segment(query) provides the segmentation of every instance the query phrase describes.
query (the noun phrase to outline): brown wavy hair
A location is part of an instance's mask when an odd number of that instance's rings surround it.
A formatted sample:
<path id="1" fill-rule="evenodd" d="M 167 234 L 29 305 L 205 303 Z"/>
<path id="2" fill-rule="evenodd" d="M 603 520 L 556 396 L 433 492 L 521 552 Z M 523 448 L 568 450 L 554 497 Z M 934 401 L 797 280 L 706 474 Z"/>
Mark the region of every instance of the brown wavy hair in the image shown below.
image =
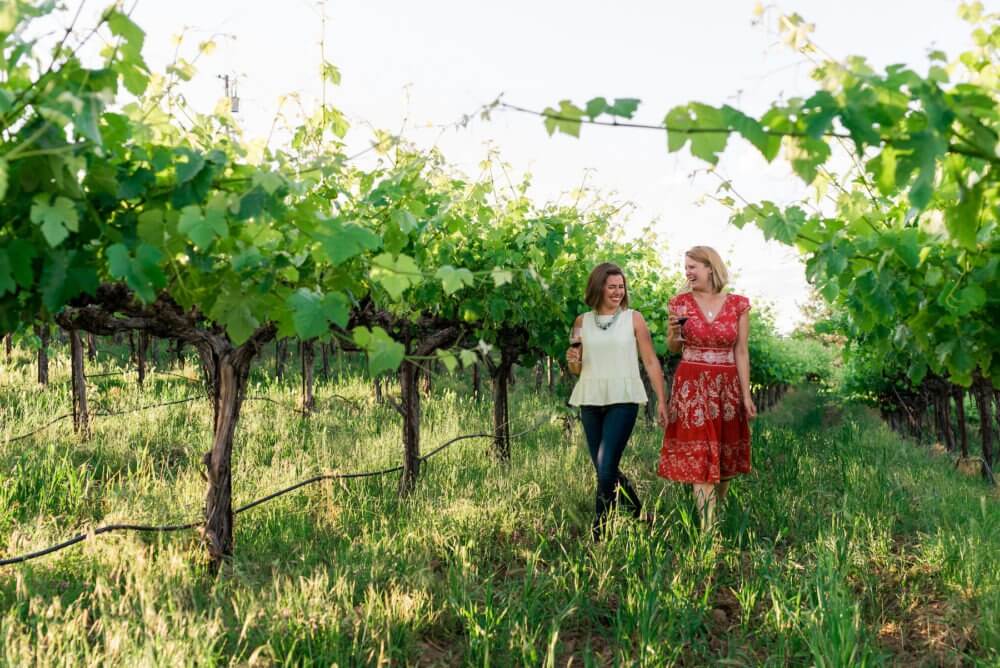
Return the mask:
<path id="1" fill-rule="evenodd" d="M 606 262 L 599 265 L 593 269 L 588 279 L 585 295 L 585 303 L 593 309 L 599 308 L 603 297 L 603 293 L 608 277 L 613 276 L 621 276 L 623 280 L 625 288 L 625 293 L 621 302 L 621 307 L 628 308 L 629 303 L 628 292 L 628 285 L 624 273 L 620 267 L 614 263 Z"/>

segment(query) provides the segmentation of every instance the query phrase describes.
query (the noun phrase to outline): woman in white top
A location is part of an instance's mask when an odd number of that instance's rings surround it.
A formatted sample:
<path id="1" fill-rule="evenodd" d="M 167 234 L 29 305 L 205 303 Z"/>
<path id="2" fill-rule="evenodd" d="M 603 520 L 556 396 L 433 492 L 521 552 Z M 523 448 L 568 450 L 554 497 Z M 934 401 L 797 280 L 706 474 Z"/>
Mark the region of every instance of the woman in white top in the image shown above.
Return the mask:
<path id="1" fill-rule="evenodd" d="M 648 400 L 639 372 L 638 359 L 640 355 L 656 396 L 659 422 L 665 427 L 667 417 L 662 370 L 654 350 L 648 328 L 641 314 L 628 308 L 627 285 L 622 271 L 616 264 L 604 263 L 593 269 L 588 281 L 585 301 L 593 310 L 576 318 L 573 332 L 578 332 L 583 346 L 571 346 L 567 353 L 570 370 L 580 376 L 569 401 L 571 405 L 580 407 L 581 417 L 590 453 L 597 475 L 596 514 L 593 530 L 594 540 L 599 541 L 607 514 L 624 491 L 625 502 L 634 517 L 640 517 L 641 503 L 633 487 L 619 469 L 620 460 L 634 426 L 640 405 Z"/>

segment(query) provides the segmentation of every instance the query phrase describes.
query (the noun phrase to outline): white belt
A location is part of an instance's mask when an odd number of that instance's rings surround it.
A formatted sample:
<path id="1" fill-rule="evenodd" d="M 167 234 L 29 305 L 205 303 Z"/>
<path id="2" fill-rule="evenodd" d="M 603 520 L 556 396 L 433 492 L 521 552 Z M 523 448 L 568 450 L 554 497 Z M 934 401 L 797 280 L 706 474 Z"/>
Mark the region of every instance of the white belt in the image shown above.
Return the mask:
<path id="1" fill-rule="evenodd" d="M 682 353 L 682 360 L 693 362 L 709 364 L 735 364 L 735 357 L 733 349 L 704 348 L 684 346 Z"/>

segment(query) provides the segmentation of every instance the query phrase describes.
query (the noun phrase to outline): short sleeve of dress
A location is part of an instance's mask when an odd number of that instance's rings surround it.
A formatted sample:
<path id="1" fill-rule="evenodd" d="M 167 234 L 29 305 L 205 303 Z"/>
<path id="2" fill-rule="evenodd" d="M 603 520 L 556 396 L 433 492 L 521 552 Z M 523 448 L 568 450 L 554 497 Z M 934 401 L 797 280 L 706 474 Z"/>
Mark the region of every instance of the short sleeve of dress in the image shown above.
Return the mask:
<path id="1" fill-rule="evenodd" d="M 747 297 L 740 295 L 736 295 L 736 309 L 737 316 L 741 316 L 743 314 L 747 312 L 751 309 L 751 305 L 749 300 Z"/>

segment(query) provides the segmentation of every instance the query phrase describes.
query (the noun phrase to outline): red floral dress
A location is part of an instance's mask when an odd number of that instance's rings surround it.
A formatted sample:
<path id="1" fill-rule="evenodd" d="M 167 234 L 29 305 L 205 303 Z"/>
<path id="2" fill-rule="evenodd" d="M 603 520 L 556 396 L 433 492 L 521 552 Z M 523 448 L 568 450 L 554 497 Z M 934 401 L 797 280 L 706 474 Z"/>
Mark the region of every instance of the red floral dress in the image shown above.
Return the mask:
<path id="1" fill-rule="evenodd" d="M 675 481 L 694 483 L 714 483 L 751 471 L 750 427 L 743 402 L 734 353 L 740 315 L 750 309 L 749 299 L 729 293 L 714 320 L 709 322 L 691 293 L 684 293 L 673 298 L 668 305 L 670 313 L 690 317 L 683 327 L 684 344 L 681 361 L 675 373 L 668 408 L 668 419 L 658 469 L 658 475 Z"/>

